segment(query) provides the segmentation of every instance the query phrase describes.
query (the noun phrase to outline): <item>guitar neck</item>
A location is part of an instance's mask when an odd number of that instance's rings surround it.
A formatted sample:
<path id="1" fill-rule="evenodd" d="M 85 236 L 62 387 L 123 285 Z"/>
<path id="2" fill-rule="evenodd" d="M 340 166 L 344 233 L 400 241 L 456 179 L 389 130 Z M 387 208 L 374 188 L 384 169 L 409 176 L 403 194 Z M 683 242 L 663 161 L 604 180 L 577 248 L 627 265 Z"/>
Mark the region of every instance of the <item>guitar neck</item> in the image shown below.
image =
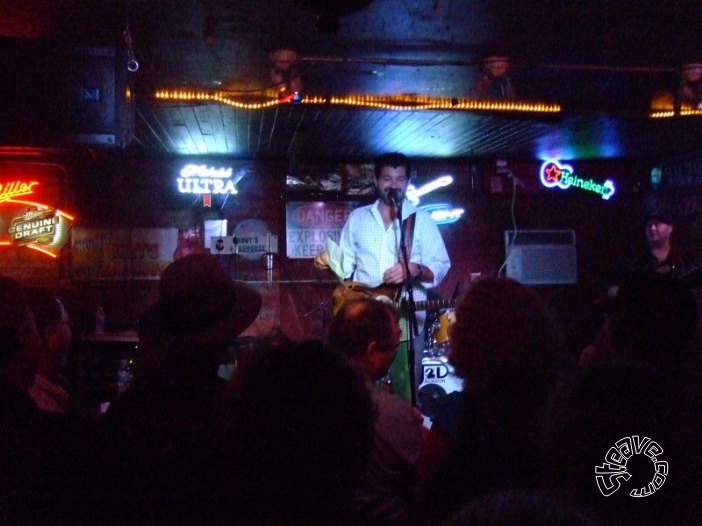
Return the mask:
<path id="1" fill-rule="evenodd" d="M 415 302 L 415 309 L 418 311 L 435 311 L 447 308 L 451 308 L 454 306 L 455 300 L 451 299 L 437 299 L 435 300 L 423 300 Z M 406 302 L 401 302 L 402 306 L 406 305 Z"/>
<path id="2" fill-rule="evenodd" d="M 407 300 L 396 301 L 399 290 L 398 286 L 383 286 L 371 288 L 356 282 L 346 282 L 336 287 L 332 296 L 332 311 L 335 315 L 341 306 L 347 301 L 353 298 L 372 298 L 383 301 L 391 305 L 400 310 L 407 310 Z M 415 311 L 435 311 L 454 307 L 455 299 L 436 299 L 434 300 L 421 300 L 414 302 Z"/>

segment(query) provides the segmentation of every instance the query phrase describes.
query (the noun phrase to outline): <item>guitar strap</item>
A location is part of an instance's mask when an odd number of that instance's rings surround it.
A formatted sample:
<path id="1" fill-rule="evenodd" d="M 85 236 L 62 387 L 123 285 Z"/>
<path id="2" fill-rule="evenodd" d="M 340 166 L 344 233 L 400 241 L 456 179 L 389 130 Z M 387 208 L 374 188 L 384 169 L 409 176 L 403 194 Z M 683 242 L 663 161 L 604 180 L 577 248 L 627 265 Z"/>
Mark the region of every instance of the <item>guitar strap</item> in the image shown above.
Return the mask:
<path id="1" fill-rule="evenodd" d="M 404 230 L 404 236 L 407 253 L 411 258 L 412 249 L 413 235 L 414 235 L 415 219 L 416 214 L 412 212 L 408 217 L 404 219 L 402 223 L 402 227 Z M 401 257 L 404 258 L 404 254 L 401 254 Z"/>

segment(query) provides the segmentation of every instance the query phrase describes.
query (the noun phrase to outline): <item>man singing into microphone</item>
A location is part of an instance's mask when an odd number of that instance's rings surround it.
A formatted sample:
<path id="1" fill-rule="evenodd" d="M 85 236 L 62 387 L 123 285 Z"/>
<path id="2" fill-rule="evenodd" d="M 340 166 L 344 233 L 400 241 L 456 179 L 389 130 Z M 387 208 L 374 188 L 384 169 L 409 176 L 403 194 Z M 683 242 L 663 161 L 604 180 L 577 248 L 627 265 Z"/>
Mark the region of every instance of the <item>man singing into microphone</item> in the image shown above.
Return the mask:
<path id="1" fill-rule="evenodd" d="M 371 288 L 387 285 L 396 287 L 402 296 L 402 304 L 406 305 L 410 290 L 414 301 L 426 300 L 426 289 L 438 286 L 446 275 L 450 267 L 450 261 L 440 232 L 428 213 L 415 207 L 405 197 L 410 175 L 409 160 L 401 153 L 386 153 L 375 160 L 375 183 L 377 199 L 374 203 L 355 209 L 350 215 L 342 231 L 339 244 L 343 254 L 343 277 Z M 413 400 L 412 393 L 421 382 L 421 362 L 423 346 L 423 324 L 425 313 L 417 310 L 413 315 L 410 308 L 404 307 L 400 312 L 403 335 L 398 352 L 389 374 L 395 392 L 409 401 Z M 328 255 L 323 251 L 316 256 L 314 263 L 318 269 L 329 269 Z M 409 358 L 414 353 L 414 375 L 415 385 L 411 385 Z M 410 324 L 416 317 L 418 334 L 414 335 Z M 409 257 L 406 261 L 401 246 L 401 240 Z M 410 342 L 415 352 L 410 352 Z"/>

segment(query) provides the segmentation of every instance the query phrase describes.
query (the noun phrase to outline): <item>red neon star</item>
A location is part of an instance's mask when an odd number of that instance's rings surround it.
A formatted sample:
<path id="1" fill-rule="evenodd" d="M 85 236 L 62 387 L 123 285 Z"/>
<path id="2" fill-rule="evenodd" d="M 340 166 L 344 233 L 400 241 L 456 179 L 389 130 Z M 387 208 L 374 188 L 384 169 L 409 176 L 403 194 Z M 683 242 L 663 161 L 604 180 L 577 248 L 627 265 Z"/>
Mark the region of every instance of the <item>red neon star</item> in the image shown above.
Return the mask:
<path id="1" fill-rule="evenodd" d="M 554 181 L 556 182 L 560 180 L 561 172 L 560 168 L 556 164 L 552 164 L 550 167 L 545 170 L 547 181 Z"/>

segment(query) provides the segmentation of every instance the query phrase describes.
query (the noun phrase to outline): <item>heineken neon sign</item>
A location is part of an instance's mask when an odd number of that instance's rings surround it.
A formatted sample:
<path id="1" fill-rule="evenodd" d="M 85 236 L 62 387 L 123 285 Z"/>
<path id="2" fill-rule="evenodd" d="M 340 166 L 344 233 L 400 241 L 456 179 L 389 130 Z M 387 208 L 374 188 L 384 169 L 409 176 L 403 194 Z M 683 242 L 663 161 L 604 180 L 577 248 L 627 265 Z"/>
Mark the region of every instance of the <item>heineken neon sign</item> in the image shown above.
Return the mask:
<path id="1" fill-rule="evenodd" d="M 608 200 L 615 194 L 615 186 L 612 180 L 608 179 L 601 183 L 596 182 L 592 179 L 582 177 L 576 174 L 571 166 L 560 163 L 556 161 L 547 161 L 541 166 L 540 173 L 540 178 L 543 185 L 548 188 L 557 187 L 564 190 L 571 188 L 575 188 L 599 194 L 603 200 Z"/>

